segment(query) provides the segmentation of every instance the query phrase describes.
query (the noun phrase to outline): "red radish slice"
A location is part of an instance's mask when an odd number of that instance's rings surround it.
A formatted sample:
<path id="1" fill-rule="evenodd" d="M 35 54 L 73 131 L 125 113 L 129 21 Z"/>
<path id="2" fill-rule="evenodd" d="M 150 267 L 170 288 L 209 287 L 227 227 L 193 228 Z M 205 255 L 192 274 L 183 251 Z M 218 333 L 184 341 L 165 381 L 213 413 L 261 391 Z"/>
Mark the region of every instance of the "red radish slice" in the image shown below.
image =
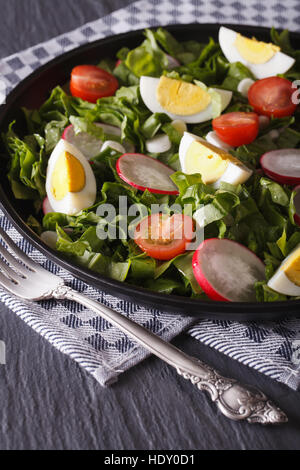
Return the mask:
<path id="1" fill-rule="evenodd" d="M 45 216 L 48 213 L 55 212 L 52 208 L 49 201 L 48 197 L 45 197 L 43 201 L 42 208 Z"/>
<path id="2" fill-rule="evenodd" d="M 100 153 L 103 142 L 96 137 L 84 132 L 76 135 L 74 129 L 73 125 L 69 125 L 71 126 L 66 127 L 62 135 L 62 139 L 63 139 L 70 143 L 80 150 L 83 154 L 88 160 L 92 158 Z"/>
<path id="3" fill-rule="evenodd" d="M 280 149 L 278 150 L 273 150 L 266 153 L 261 157 L 260 162 L 265 174 L 274 180 L 280 183 L 285 184 L 289 184 L 293 185 L 300 184 L 300 149 Z"/>
<path id="4" fill-rule="evenodd" d="M 116 135 L 116 136 L 120 137 L 121 135 L 121 130 L 119 127 L 103 123 L 95 122 L 94 124 L 99 127 L 101 127 L 106 134 Z M 66 138 L 63 136 L 68 136 L 68 133 L 72 127 L 74 126 L 70 125 L 69 126 L 65 128 L 62 138 Z M 74 135 L 74 130 L 73 133 Z"/>
<path id="5" fill-rule="evenodd" d="M 172 56 L 167 54 L 168 62 L 168 68 L 171 69 L 175 68 L 180 66 L 180 62 L 175 58 Z"/>
<path id="6" fill-rule="evenodd" d="M 151 157 L 142 154 L 132 153 L 128 153 L 121 156 L 118 160 L 116 166 L 117 173 L 121 179 L 130 185 L 140 190 L 145 191 L 146 189 L 150 192 L 160 194 L 165 194 L 176 195 L 179 193 L 177 188 L 170 178 L 170 176 L 175 172 L 170 167 Z"/>
<path id="7" fill-rule="evenodd" d="M 199 284 L 204 291 L 212 300 L 238 302 L 247 302 L 256 301 L 254 283 L 265 279 L 265 265 L 253 252 L 244 246 L 238 243 L 228 239 L 211 238 L 203 241 L 195 252 L 193 258 L 193 269 L 194 275 Z"/>
<path id="8" fill-rule="evenodd" d="M 72 144 L 76 147 L 85 155 L 87 159 L 91 159 L 100 153 L 103 143 L 99 138 L 88 133 L 82 132 L 76 135 L 74 131 L 73 125 L 68 125 L 70 126 L 66 127 L 61 138 Z M 95 123 L 97 126 L 102 128 L 105 133 L 110 135 L 119 137 L 121 136 L 121 132 L 120 128 L 106 124 L 100 123 Z M 131 152 L 135 150 L 134 146 L 129 142 L 124 142 L 124 146 L 126 150 Z"/>
<path id="9" fill-rule="evenodd" d="M 295 223 L 299 225 L 300 227 L 300 185 L 298 185 L 292 190 L 296 192 L 296 194 L 294 198 L 294 203 L 296 211 L 296 212 L 294 215 L 294 217 Z"/>
<path id="10" fill-rule="evenodd" d="M 64 140 L 69 141 L 74 134 L 73 129 L 73 125 L 71 124 L 65 128 L 62 134 L 61 138 Z"/>

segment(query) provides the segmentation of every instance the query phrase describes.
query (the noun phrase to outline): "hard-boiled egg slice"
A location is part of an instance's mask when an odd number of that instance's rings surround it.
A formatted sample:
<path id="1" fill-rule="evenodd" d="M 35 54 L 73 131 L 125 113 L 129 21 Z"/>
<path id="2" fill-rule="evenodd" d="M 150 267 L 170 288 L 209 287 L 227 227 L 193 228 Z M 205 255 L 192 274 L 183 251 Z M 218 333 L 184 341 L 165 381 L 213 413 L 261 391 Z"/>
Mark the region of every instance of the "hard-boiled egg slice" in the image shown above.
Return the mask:
<path id="1" fill-rule="evenodd" d="M 205 184 L 213 184 L 215 188 L 219 187 L 221 181 L 227 182 L 234 185 L 243 183 L 251 176 L 252 171 L 245 166 L 242 162 L 225 151 L 211 144 L 205 140 L 191 133 L 185 132 L 181 140 L 179 148 L 179 157 L 183 173 L 187 174 L 200 173 Z"/>
<path id="2" fill-rule="evenodd" d="M 56 146 L 51 155 L 48 163 L 46 179 L 46 190 L 50 205 L 54 211 L 64 213 L 69 215 L 73 215 L 84 209 L 89 207 L 94 204 L 96 197 L 96 181 L 92 170 L 90 164 L 80 151 L 76 147 L 62 139 L 61 139 Z"/>
<path id="3" fill-rule="evenodd" d="M 142 76 L 140 80 L 140 90 L 141 96 L 146 106 L 154 113 L 164 113 L 174 120 L 180 119 L 186 123 L 198 123 L 206 121 L 218 116 L 228 105 L 232 97 L 232 92 L 227 90 L 215 89 L 206 90 L 200 86 L 164 76 L 158 78 Z M 213 99 L 213 92 L 220 101 L 219 113 L 215 114 Z"/>
<path id="4" fill-rule="evenodd" d="M 268 286 L 279 293 L 291 296 L 300 296 L 300 243 L 292 252 L 282 263 L 276 272 L 273 276 L 268 282 Z"/>
<path id="5" fill-rule="evenodd" d="M 267 43 L 259 41 L 254 38 L 250 39 L 232 30 L 222 26 L 219 30 L 219 40 L 220 46 L 225 56 L 229 62 L 240 62 L 247 66 L 256 78 L 260 79 L 284 73 L 291 68 L 295 61 L 293 58 L 281 52 L 279 47 L 271 43 Z"/>

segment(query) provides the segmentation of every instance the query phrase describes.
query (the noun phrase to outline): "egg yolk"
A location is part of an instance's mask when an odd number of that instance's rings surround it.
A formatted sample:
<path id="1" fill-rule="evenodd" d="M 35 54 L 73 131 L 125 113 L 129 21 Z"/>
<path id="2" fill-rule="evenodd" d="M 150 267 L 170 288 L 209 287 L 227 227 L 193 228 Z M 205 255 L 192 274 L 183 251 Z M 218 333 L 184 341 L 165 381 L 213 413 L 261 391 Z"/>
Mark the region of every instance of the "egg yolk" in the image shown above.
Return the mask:
<path id="1" fill-rule="evenodd" d="M 288 257 L 287 261 L 282 265 L 281 270 L 283 270 L 285 274 L 291 282 L 292 282 L 298 286 L 300 286 L 300 247 L 289 257 Z"/>
<path id="2" fill-rule="evenodd" d="M 156 92 L 156 97 L 160 105 L 168 112 L 179 115 L 191 115 L 202 111 L 207 108 L 211 102 L 211 98 L 209 94 L 199 86 L 178 80 L 169 78 L 165 76 L 162 76 L 159 81 Z"/>
<path id="3" fill-rule="evenodd" d="M 230 161 L 235 163 L 237 165 L 241 165 L 240 161 L 226 152 L 208 143 L 204 143 L 197 141 L 191 143 L 186 152 L 185 161 L 185 166 L 187 174 L 200 173 L 205 184 L 211 184 L 217 181 L 224 173 Z"/>
<path id="4" fill-rule="evenodd" d="M 249 62 L 255 64 L 262 64 L 267 62 L 277 53 L 281 48 L 271 43 L 267 43 L 260 41 L 258 41 L 254 38 L 250 39 L 250 38 L 245 37 L 238 33 L 235 41 L 235 45 L 239 52 L 242 57 Z"/>
<path id="5" fill-rule="evenodd" d="M 60 200 L 64 198 L 68 192 L 73 192 L 75 193 L 80 191 L 84 188 L 85 184 L 85 172 L 83 167 L 79 160 L 74 156 L 65 150 L 58 158 L 52 173 L 51 184 L 51 190 L 53 195 L 56 200 Z"/>

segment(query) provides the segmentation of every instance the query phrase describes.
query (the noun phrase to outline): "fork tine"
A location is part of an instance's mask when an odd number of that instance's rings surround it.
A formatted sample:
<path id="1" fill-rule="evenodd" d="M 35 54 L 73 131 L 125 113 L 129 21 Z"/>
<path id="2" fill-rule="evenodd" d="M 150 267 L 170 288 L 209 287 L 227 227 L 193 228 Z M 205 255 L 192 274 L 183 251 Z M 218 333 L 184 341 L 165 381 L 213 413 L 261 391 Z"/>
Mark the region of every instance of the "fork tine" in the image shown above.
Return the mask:
<path id="1" fill-rule="evenodd" d="M 1 259 L 3 258 L 0 258 L 0 267 L 1 271 L 5 273 L 9 278 L 17 282 L 17 279 L 15 278 L 19 278 L 19 273 L 15 272 L 12 268 Z"/>
<path id="2" fill-rule="evenodd" d="M 0 227 L 0 285 L 13 294 L 21 298 L 35 301 L 50 297 L 59 287 L 64 285 L 63 280 L 58 276 L 48 271 L 28 257 L 11 239 Z M 13 257 L 7 250 L 8 247 L 13 254 Z M 23 266 L 18 262 L 19 260 L 26 266 Z M 2 245 L 2 239 L 7 247 Z M 25 274 L 22 276 L 22 269 Z M 14 272 L 15 268 L 18 272 Z M 11 262 L 11 265 L 7 264 Z"/>
<path id="3" fill-rule="evenodd" d="M 17 285 L 15 284 L 8 278 L 0 272 L 0 284 L 4 287 L 11 292 L 15 293 L 16 291 Z"/>
<path id="4" fill-rule="evenodd" d="M 26 276 L 29 274 L 29 270 L 23 265 L 14 257 L 10 254 L 8 250 L 0 243 L 0 253 L 7 262 L 12 266 L 19 272 L 25 276 Z"/>
<path id="5" fill-rule="evenodd" d="M 4 231 L 0 226 L 0 237 L 4 240 L 6 244 L 19 258 L 23 263 L 29 267 L 34 271 L 46 271 L 39 264 L 33 261 L 20 249 Z"/>

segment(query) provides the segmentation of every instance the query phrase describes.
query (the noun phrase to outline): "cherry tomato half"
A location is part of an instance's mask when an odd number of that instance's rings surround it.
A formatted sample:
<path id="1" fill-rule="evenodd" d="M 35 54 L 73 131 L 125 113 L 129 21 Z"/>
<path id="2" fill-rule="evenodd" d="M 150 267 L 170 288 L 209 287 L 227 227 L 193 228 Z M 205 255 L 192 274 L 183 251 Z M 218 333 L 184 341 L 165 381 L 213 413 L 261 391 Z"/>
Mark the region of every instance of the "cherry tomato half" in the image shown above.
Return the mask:
<path id="1" fill-rule="evenodd" d="M 259 123 L 258 114 L 251 112 L 230 112 L 213 119 L 212 124 L 214 130 L 219 138 L 224 142 L 234 147 L 251 143 L 257 137 L 259 129 Z"/>
<path id="2" fill-rule="evenodd" d="M 72 71 L 71 75 L 70 90 L 72 95 L 80 98 L 89 102 L 94 103 L 100 98 L 114 95 L 119 85 L 117 79 L 110 73 L 94 65 L 81 65 L 75 67 Z"/>
<path id="3" fill-rule="evenodd" d="M 248 98 L 250 104 L 257 113 L 271 117 L 279 118 L 291 115 L 293 114 L 297 106 L 292 100 L 292 95 L 296 90 L 292 87 L 292 83 L 287 79 L 279 77 L 269 77 L 257 81 L 249 87 Z"/>
<path id="4" fill-rule="evenodd" d="M 175 214 L 171 216 L 159 213 L 145 218 L 140 222 L 135 231 L 134 240 L 139 247 L 150 256 L 156 259 L 163 260 L 169 260 L 185 252 L 188 244 L 194 237 L 194 223 L 191 217 L 181 214 Z"/>

